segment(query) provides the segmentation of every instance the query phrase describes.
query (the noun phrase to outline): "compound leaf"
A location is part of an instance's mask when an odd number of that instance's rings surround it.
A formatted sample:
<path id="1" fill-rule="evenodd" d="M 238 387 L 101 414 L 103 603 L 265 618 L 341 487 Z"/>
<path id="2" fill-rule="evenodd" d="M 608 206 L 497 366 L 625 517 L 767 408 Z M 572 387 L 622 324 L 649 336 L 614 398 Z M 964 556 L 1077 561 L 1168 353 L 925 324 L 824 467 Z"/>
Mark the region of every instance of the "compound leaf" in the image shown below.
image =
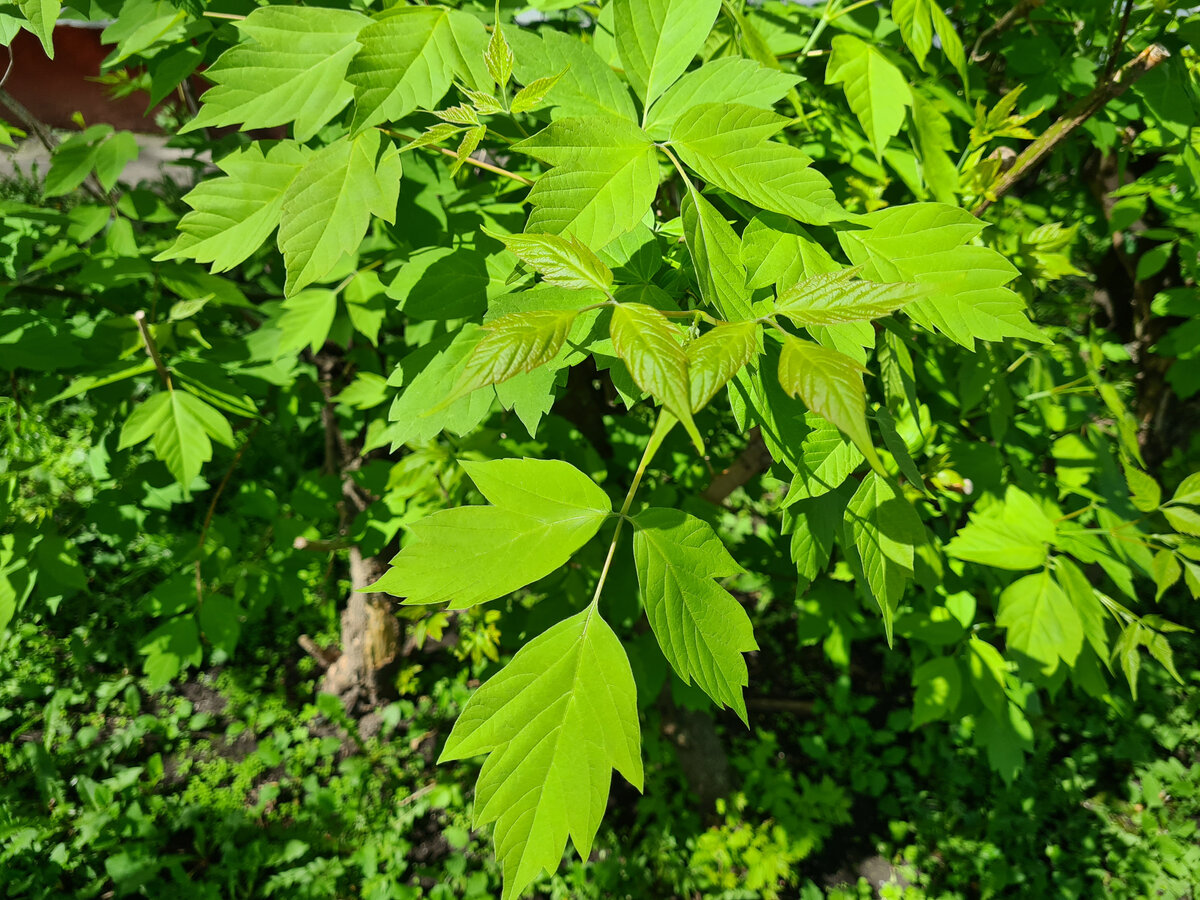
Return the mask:
<path id="1" fill-rule="evenodd" d="M 919 291 L 914 284 L 897 283 L 887 284 L 868 281 L 851 280 L 855 270 L 844 270 L 839 272 L 820 274 L 796 284 L 779 294 L 775 304 L 775 312 L 802 326 L 816 326 L 867 321 L 885 316 L 917 298 Z"/>
<path id="2" fill-rule="evenodd" d="M 1074 664 L 1082 648 L 1084 633 L 1082 622 L 1074 604 L 1046 569 L 1041 572 L 1025 576 L 1007 587 L 1001 594 L 996 624 L 1007 629 L 1007 642 L 1010 647 L 1041 663 L 1046 674 L 1053 673 L 1060 659 L 1069 666 Z"/>
<path id="3" fill-rule="evenodd" d="M 468 358 L 454 387 L 442 404 L 446 405 L 483 386 L 500 383 L 551 361 L 560 351 L 578 314 L 576 310 L 542 310 L 504 315 L 484 325 L 484 335 Z"/>
<path id="4" fill-rule="evenodd" d="M 832 40 L 832 48 L 825 79 L 827 85 L 841 83 L 850 107 L 859 121 L 877 158 L 881 159 L 884 150 L 891 138 L 898 133 L 905 120 L 905 107 L 913 105 L 912 93 L 902 72 L 881 53 L 869 44 L 851 35 L 839 35 Z"/>
<path id="5" fill-rule="evenodd" d="M 596 289 L 607 293 L 613 285 L 612 271 L 585 245 L 573 236 L 564 237 L 554 234 L 525 233 L 510 235 L 493 235 L 505 244 L 508 250 L 539 273 L 547 283 L 573 289 Z"/>

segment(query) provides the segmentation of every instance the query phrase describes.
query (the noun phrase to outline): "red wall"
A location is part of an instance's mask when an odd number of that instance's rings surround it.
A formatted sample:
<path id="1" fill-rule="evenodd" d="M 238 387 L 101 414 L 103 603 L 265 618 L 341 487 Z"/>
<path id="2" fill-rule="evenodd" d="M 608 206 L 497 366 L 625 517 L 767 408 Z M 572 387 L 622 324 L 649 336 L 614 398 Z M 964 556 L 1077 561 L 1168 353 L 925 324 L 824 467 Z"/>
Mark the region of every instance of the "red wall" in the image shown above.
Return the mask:
<path id="1" fill-rule="evenodd" d="M 12 72 L 3 87 L 41 121 L 53 127 L 75 129 L 71 116 L 80 111 L 89 125 L 105 122 L 121 129 L 143 132 L 156 132 L 152 113 L 147 114 L 148 96 L 142 91 L 121 99 L 111 99 L 106 85 L 86 80 L 100 75 L 100 64 L 110 51 L 100 44 L 101 29 L 60 24 L 54 31 L 55 60 L 49 61 L 37 39 L 24 30 L 18 33 L 10 49 L 13 54 Z M 20 125 L 6 108 L 0 106 L 0 115 L 13 124 Z"/>

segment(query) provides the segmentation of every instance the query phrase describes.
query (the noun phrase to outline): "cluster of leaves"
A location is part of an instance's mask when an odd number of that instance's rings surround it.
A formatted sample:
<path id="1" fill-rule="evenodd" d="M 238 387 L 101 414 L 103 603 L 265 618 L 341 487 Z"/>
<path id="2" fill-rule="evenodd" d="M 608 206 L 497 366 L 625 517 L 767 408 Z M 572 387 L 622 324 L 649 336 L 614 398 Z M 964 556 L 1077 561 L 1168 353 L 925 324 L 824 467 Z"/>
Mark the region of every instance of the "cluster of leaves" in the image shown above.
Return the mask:
<path id="1" fill-rule="evenodd" d="M 1182 47 L 1199 22 L 1162 4 L 1083 5 L 1076 34 L 1112 31 L 1112 41 L 1029 68 L 1020 53 L 1046 44 L 1036 30 L 1006 39 L 1007 69 L 975 65 L 986 3 L 967 3 L 959 27 L 933 2 L 743 6 L 707 0 L 614 0 L 589 18 L 552 8 L 541 31 L 471 5 L 341 9 L 274 5 L 208 17 L 189 5 L 127 4 L 106 32 L 111 66 L 144 65 L 152 101 L 168 97 L 203 61 L 210 86 L 176 142 L 216 160 L 181 202 L 147 189 L 110 193 L 137 146 L 130 135 L 92 125 L 57 147 L 43 192 L 56 206 L 6 202 L 0 363 L 39 408 L 71 403 L 94 417 L 87 460 L 97 485 L 90 519 L 66 523 L 21 495 L 11 466 L 0 501 L 17 526 L 0 542 L 0 628 L 85 589 L 82 542 L 124 552 L 156 510 L 191 509 L 193 531 L 144 564 L 168 569 L 142 602 L 161 621 L 140 646 L 152 685 L 234 652 L 242 625 L 322 578 L 295 542 L 339 535 L 369 557 L 403 547 L 374 589 L 436 609 L 421 627 L 438 634 L 453 612 L 514 595 L 498 632 L 530 638 L 469 700 L 441 753 L 446 761 L 488 755 L 475 792 L 475 824 L 491 824 L 509 897 L 558 864 L 569 839 L 586 859 L 600 827 L 614 769 L 642 788 L 640 701 L 664 683 L 665 669 L 746 720 L 747 655 L 757 649 L 753 616 L 732 588 L 783 563 L 799 586 L 796 598 L 758 588 L 825 637 L 831 659 L 847 653 L 856 603 L 878 611 L 878 633 L 913 653 L 914 723 L 966 720 L 993 767 L 1011 781 L 1032 749 L 1032 698 L 1066 684 L 1102 698 L 1118 666 L 1135 694 L 1143 650 L 1175 674 L 1168 634 L 1187 628 L 1145 608 L 1178 585 L 1200 597 L 1200 484 L 1183 447 L 1155 480 L 1144 451 L 1145 402 L 1113 384 L 1126 359 L 1153 372 L 1152 354 L 1181 358 L 1160 381 L 1186 399 L 1189 322 L 1151 316 L 1194 316 L 1196 233 L 1195 59 Z M 1114 65 L 1162 40 L 1177 52 L 1089 119 L 1030 197 L 998 196 L 1005 150 L 1046 130 L 1056 104 L 1114 78 Z M 1048 298 L 1084 292 L 1075 216 L 1094 238 L 1158 242 L 1130 262 L 1139 318 L 1117 344 Z M 699 501 L 708 455 L 733 456 L 752 433 L 774 464 L 760 482 L 770 558 L 754 568 L 729 553 L 730 525 Z M 1096 200 L 1058 189 L 1083 152 L 1114 155 L 1147 171 Z M 235 466 L 262 441 L 293 446 L 308 436 L 315 451 L 279 461 L 279 490 L 247 483 L 218 508 Z M 0 20 L 4 36 L 27 26 L 51 49 L 57 4 L 24 3 Z M 496 656 L 493 619 L 473 641 L 475 667 Z M 567 415 L 597 383 L 612 401 Z M 361 464 L 340 479 L 336 456 L 352 444 Z M 644 611 L 654 642 L 631 638 Z M 218 131 L 278 129 L 270 140 Z M 1147 228 L 1151 203 L 1168 222 Z"/>

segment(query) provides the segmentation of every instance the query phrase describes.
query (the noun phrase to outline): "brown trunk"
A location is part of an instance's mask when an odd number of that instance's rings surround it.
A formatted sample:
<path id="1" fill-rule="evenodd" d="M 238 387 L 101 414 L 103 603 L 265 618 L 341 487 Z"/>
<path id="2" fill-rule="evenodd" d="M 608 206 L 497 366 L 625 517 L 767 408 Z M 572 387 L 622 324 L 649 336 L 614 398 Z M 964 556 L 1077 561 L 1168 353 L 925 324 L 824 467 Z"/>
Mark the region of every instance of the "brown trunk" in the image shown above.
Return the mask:
<path id="1" fill-rule="evenodd" d="M 387 594 L 362 591 L 378 579 L 386 567 L 380 557 L 364 556 L 357 546 L 348 547 L 351 591 L 341 618 L 341 654 L 323 651 L 304 635 L 300 643 L 326 670 L 318 691 L 339 696 L 347 713 L 368 712 L 394 695 L 393 671 L 400 656 L 401 630 Z M 332 403 L 334 373 L 342 361 L 336 357 L 320 353 L 316 361 L 326 402 L 321 414 L 324 428 L 327 471 L 339 474 L 342 480 L 343 499 L 339 504 L 340 532 L 345 536 L 355 516 L 367 508 L 372 501 L 354 482 L 351 474 L 362 466 L 364 459 L 343 437 L 337 423 Z M 297 548 L 333 552 L 340 548 L 340 542 L 297 540 Z"/>

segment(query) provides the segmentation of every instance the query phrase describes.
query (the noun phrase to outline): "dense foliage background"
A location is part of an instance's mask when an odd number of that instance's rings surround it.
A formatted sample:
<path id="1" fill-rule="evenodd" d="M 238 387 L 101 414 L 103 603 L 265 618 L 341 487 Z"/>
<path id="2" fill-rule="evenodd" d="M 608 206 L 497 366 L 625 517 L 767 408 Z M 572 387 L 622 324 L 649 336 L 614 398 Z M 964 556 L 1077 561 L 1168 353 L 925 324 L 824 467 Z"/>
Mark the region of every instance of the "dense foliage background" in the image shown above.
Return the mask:
<path id="1" fill-rule="evenodd" d="M 1200 888 L 1200 659 L 1192 634 L 1200 585 L 1200 294 L 1200 154 L 1195 39 L 1200 16 L 1173 2 L 761 2 L 465 3 L 458 9 L 329 3 L 338 10 L 231 2 L 22 3 L 0 7 L 2 43 L 26 29 L 53 52 L 56 17 L 104 23 L 106 84 L 142 101 L 195 176 L 133 183 L 122 172 L 139 151 L 133 134 L 80 119 L 69 132 L 46 129 L 0 84 L 0 141 L 44 141 L 52 163 L 0 182 L 0 416 L 0 878 L 10 896 L 500 897 L 491 827 L 473 828 L 477 759 L 434 764 L 468 699 L 525 645 L 587 605 L 607 573 L 601 609 L 629 658 L 640 723 L 644 792 L 616 778 L 595 845 L 532 884 L 534 895 L 565 897 L 1194 897 Z M 481 501 L 464 466 L 520 457 L 568 462 L 614 500 L 688 512 L 721 540 L 705 588 L 754 625 L 744 697 L 736 673 L 714 705 L 642 616 L 653 599 L 628 550 L 605 566 L 611 527 L 545 578 L 481 607 L 404 606 L 364 589 L 421 536 L 425 516 Z M 775 379 L 777 344 L 700 410 L 681 409 L 661 379 L 644 378 L 596 312 L 549 363 L 497 384 L 468 370 L 483 330 L 508 313 L 579 309 L 579 281 L 600 305 L 644 303 L 695 335 L 745 309 L 810 308 L 824 296 L 811 281 L 847 268 L 864 280 L 929 284 L 954 277 L 955 317 L 911 312 L 914 295 L 893 292 L 864 317 L 833 325 L 784 315 L 818 345 L 864 364 L 866 410 L 841 415 L 818 390 Z M 773 135 L 754 179 L 732 180 L 678 124 L 701 121 L 717 102 Z M 569 126 L 628 111 L 637 173 L 586 184 L 613 126 Z M 580 238 L 568 274 L 512 237 L 566 229 Z M 943 270 L 921 269 L 947 231 L 909 229 L 917 204 L 958 236 Z M 628 35 L 663 35 L 683 62 L 636 64 Z M 660 407 L 695 416 L 640 467 Z M 846 234 L 886 236 L 860 259 Z M 749 650 L 731 616 L 727 656 Z"/>

